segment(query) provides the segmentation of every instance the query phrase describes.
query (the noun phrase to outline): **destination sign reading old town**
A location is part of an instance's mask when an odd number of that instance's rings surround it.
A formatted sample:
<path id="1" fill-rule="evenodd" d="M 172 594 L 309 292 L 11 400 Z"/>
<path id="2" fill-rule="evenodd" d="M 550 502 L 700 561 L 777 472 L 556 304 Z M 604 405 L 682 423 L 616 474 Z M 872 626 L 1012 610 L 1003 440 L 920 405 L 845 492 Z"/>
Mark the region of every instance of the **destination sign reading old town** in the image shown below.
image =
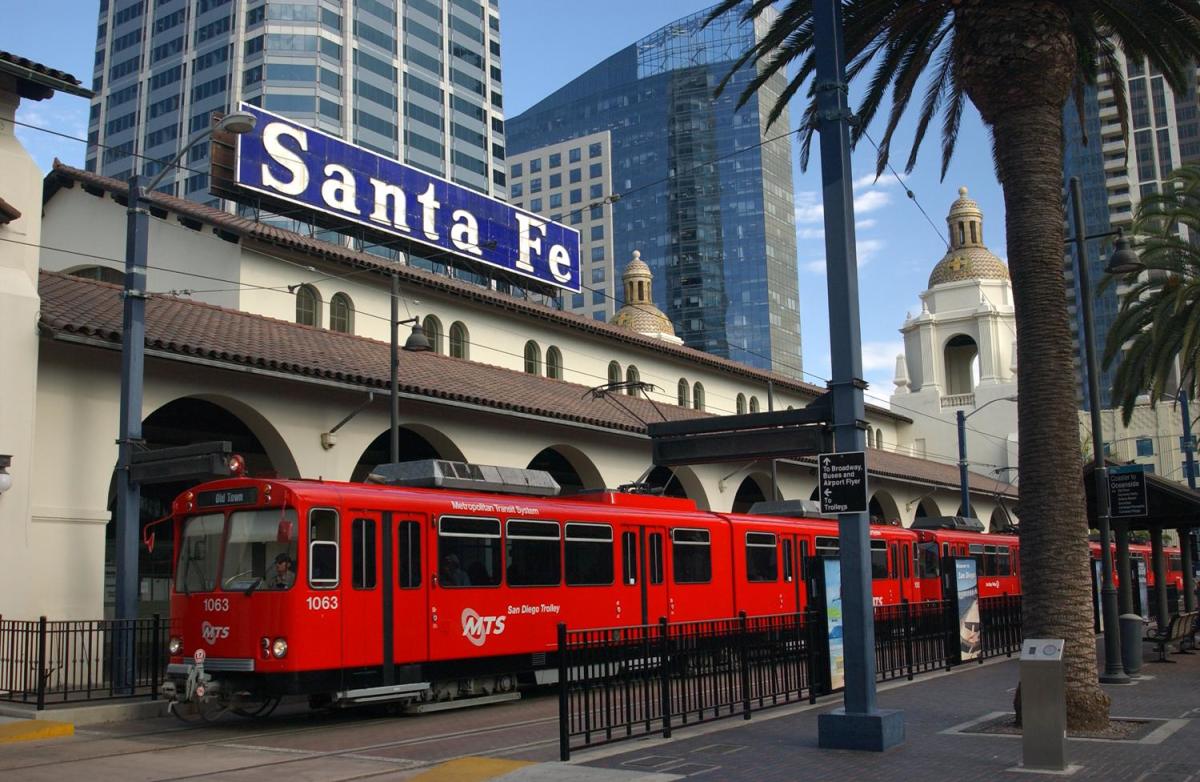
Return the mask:
<path id="1" fill-rule="evenodd" d="M 239 109 L 257 116 L 254 131 L 237 137 L 236 186 L 323 213 L 402 240 L 433 248 L 516 275 L 577 293 L 580 289 L 578 231 L 427 173 L 246 103 Z M 437 260 L 439 254 L 415 251 Z"/>

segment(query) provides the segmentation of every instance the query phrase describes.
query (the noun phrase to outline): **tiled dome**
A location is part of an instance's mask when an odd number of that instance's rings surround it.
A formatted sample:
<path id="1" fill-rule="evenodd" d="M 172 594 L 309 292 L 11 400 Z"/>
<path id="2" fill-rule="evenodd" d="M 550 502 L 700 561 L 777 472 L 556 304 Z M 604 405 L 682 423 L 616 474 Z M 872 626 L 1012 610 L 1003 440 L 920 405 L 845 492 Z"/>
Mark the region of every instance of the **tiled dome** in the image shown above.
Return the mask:
<path id="1" fill-rule="evenodd" d="M 947 217 L 950 241 L 950 247 L 948 251 L 932 270 L 928 284 L 929 288 L 945 283 L 977 279 L 1009 279 L 1009 272 L 1003 261 L 987 249 L 983 242 L 982 212 L 976 201 L 968 197 L 966 187 L 960 187 L 959 198 L 952 204 Z"/>

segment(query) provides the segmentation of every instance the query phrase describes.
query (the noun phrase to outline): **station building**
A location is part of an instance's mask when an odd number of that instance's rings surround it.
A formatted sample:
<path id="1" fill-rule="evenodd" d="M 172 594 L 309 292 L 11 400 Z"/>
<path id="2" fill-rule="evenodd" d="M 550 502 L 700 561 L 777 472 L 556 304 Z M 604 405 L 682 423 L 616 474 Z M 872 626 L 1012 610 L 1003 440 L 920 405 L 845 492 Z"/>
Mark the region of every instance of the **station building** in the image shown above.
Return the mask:
<path id="1" fill-rule="evenodd" d="M 648 422 L 808 405 L 826 389 L 682 346 L 666 316 L 652 308 L 650 267 L 639 258 L 625 259 L 626 309 L 607 323 L 424 271 L 161 193 L 151 194 L 143 429 L 146 448 L 228 439 L 253 474 L 333 480 L 354 480 L 388 457 L 390 290 L 393 274 L 399 280 L 401 316 L 419 318 L 436 350 L 399 357 L 401 449 L 403 459 L 439 458 L 549 470 L 568 491 L 645 483 L 714 511 L 742 510 L 774 494 L 786 499 L 815 497 L 816 477 L 813 460 L 781 460 L 775 488 L 769 461 L 652 469 Z M 113 478 L 117 455 L 121 313 L 126 211 L 126 183 L 59 163 L 43 178 L 13 135 L 10 121 L 0 126 L 1 198 L 6 206 L 0 230 L 0 303 L 14 329 L 1 343 L 10 385 L 0 416 L 0 453 L 11 457 L 11 488 L 0 496 L 0 523 L 7 545 L 0 549 L 0 616 L 96 619 L 112 600 Z M 958 506 L 958 470 L 951 464 L 913 456 L 915 421 L 884 408 L 868 407 L 871 511 L 878 521 L 910 524 L 916 516 L 951 515 Z M 165 611 L 171 552 L 170 535 L 161 535 L 140 562 L 142 611 Z M 1007 484 L 972 474 L 976 514 L 992 527 L 1009 524 L 1015 493 Z M 142 524 L 163 516 L 181 484 L 143 487 Z M 16 103 L 15 78 L 0 83 L 0 120 L 11 119 Z M 596 390 L 615 381 L 635 382 L 634 394 Z"/>

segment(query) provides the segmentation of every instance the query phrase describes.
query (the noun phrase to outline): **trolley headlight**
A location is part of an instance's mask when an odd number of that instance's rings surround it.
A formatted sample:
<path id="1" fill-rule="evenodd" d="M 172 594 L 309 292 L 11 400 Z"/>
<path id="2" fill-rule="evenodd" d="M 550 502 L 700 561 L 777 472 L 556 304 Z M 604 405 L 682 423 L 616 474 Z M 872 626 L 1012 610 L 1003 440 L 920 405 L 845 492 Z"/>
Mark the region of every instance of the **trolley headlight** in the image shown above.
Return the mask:
<path id="1" fill-rule="evenodd" d="M 183 649 L 183 640 L 179 637 L 170 637 L 168 645 L 168 650 L 171 655 L 178 655 L 182 653 Z"/>
<path id="2" fill-rule="evenodd" d="M 282 658 L 286 656 L 288 649 L 288 644 L 286 639 L 281 637 L 274 639 L 271 649 L 272 655 L 276 658 Z"/>

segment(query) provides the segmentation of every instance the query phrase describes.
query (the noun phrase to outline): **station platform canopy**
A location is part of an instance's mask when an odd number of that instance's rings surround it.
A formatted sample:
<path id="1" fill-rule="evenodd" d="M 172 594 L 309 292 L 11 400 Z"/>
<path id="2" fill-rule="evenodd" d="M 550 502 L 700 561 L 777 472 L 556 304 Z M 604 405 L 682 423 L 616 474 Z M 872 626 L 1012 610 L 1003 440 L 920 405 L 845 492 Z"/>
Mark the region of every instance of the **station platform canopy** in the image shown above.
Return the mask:
<path id="1" fill-rule="evenodd" d="M 1189 529 L 1200 528 L 1200 491 L 1190 489 L 1187 485 L 1163 477 L 1151 472 L 1145 472 L 1146 494 L 1146 516 L 1112 516 L 1113 523 L 1122 523 L 1130 530 L 1177 529 Z M 1089 526 L 1094 529 L 1099 527 L 1095 499 L 1094 465 L 1090 460 L 1084 464 L 1084 478 Z M 1106 463 L 1110 471 L 1124 465 L 1110 461 Z"/>

